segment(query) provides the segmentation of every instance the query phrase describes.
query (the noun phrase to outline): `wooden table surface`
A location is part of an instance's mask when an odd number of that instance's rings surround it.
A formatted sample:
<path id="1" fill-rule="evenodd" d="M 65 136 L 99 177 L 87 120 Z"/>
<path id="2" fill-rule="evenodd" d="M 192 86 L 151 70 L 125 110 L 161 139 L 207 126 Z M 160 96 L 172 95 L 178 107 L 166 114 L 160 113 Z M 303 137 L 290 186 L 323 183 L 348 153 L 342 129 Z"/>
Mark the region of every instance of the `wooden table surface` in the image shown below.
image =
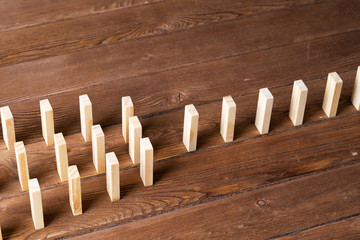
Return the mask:
<path id="1" fill-rule="evenodd" d="M 42 191 L 45 229 L 35 230 L 32 222 L 28 192 L 22 192 L 18 180 L 15 155 L 0 141 L 0 223 L 4 239 L 36 239 L 57 238 L 98 239 L 360 239 L 360 115 L 350 102 L 357 67 L 360 63 L 360 0 L 127 0 L 30 0 L 0 0 L 0 105 L 10 107 L 14 116 L 17 141 L 24 141 L 28 156 L 30 178 L 38 178 Z M 85 143 L 80 132 L 79 95 L 88 93 L 93 105 L 94 123 L 102 125 L 106 138 L 106 152 L 114 151 L 120 162 L 121 200 L 112 204 L 106 190 L 106 175 L 96 173 L 92 161 L 91 143 Z M 41 135 L 39 100 L 48 98 L 54 109 L 55 131 L 63 133 L 67 142 L 70 165 L 77 165 L 81 176 L 83 215 L 73 217 L 69 203 L 67 182 L 61 183 L 57 174 L 54 147 L 47 147 Z M 136 114 L 143 125 L 143 136 L 150 138 L 155 150 L 154 186 L 144 188 L 139 175 L 139 166 L 131 163 L 121 132 L 121 96 L 132 96 Z M 267 86 L 275 98 L 269 134 L 260 136 L 254 125 L 258 90 Z M 337 116 L 329 120 L 321 108 L 328 73 L 337 71 L 344 82 Z M 288 116 L 293 80 L 303 79 L 309 91 L 303 126 L 294 127 Z M 197 152 L 187 153 L 182 141 L 184 107 L 194 103 L 200 115 Z M 238 107 L 237 111 L 234 142 L 225 144 L 219 133 L 222 96 L 232 95 Z"/>

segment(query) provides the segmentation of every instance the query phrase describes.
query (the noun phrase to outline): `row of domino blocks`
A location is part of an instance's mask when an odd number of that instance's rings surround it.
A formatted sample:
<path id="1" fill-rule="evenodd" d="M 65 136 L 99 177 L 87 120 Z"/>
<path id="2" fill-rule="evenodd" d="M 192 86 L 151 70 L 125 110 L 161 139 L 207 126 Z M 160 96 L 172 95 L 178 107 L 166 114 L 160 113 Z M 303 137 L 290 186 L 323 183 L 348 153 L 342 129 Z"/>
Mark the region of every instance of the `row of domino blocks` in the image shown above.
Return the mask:
<path id="1" fill-rule="evenodd" d="M 81 128 L 81 132 L 85 142 L 92 141 L 93 161 L 94 166 L 98 174 L 106 172 L 106 185 L 107 191 L 112 202 L 120 200 L 120 175 L 119 162 L 114 152 L 105 153 L 105 136 L 100 125 L 93 125 L 92 106 L 90 99 L 86 94 L 79 97 Z M 81 186 L 80 175 L 76 165 L 68 166 L 68 162 L 67 147 L 65 139 L 62 133 L 55 133 L 53 110 L 49 102 L 46 98 L 45 100 L 40 101 L 40 106 L 42 129 L 42 133 L 45 141 L 48 146 L 54 145 L 57 165 L 57 169 L 61 182 L 68 181 L 69 193 L 69 202 L 74 216 L 82 214 Z M 36 178 L 30 179 L 29 174 L 26 150 L 23 141 L 16 142 L 15 138 L 14 119 L 8 106 L 1 109 L 1 115 L 4 140 L 9 150 L 14 147 L 15 151 L 19 180 L 22 191 L 29 191 L 31 211 L 35 229 L 39 229 L 44 228 L 44 224 L 41 192 L 39 183 Z M 124 138 L 129 140 L 129 155 L 134 163 L 140 163 L 140 175 L 145 187 L 153 185 L 153 148 L 149 138 L 141 138 L 141 125 L 139 119 L 135 116 L 126 120 L 129 124 L 124 124 L 127 128 L 128 135 L 124 135 Z M 132 114 L 133 110 L 126 108 L 122 108 Z M 129 104 L 133 105 L 129 96 L 130 101 Z M 1 227 L 0 229 L 0 240 L 1 240 Z"/>
<path id="2" fill-rule="evenodd" d="M 120 186 L 119 163 L 114 152 L 105 154 L 105 137 L 100 125 L 93 125 L 91 102 L 87 95 L 80 96 L 81 131 L 85 142 L 92 141 L 93 161 L 97 173 L 106 173 L 107 190 L 112 201 L 120 200 Z M 55 149 L 58 173 L 61 181 L 68 181 L 71 208 L 74 215 L 82 214 L 81 197 L 81 187 L 80 176 L 76 165 L 68 166 L 67 149 L 65 140 L 62 133 L 55 134 L 54 127 L 53 110 L 48 100 L 41 100 L 40 105 L 43 136 L 47 145 L 55 145 Z M 125 143 L 129 143 L 129 154 L 134 164 L 140 163 L 140 176 L 145 186 L 153 185 L 153 148 L 149 138 L 142 138 L 142 127 L 138 117 L 134 115 L 134 106 L 131 99 L 128 95 L 122 98 L 122 133 Z M 15 147 L 17 165 L 20 184 L 23 191 L 29 190 L 30 202 L 34 225 L 36 229 L 44 227 L 42 204 L 40 187 L 37 179 L 29 179 L 26 152 L 23 142 L 15 142 L 14 120 L 9 107 L 2 107 L 1 116 L 4 140 L 8 148 Z M 322 108 L 328 117 L 336 116 L 340 96 L 343 82 L 337 72 L 331 72 L 328 76 Z M 308 91 L 306 86 L 302 80 L 296 80 L 293 85 L 289 116 L 295 126 L 301 125 L 303 121 Z M 266 88 L 262 88 L 259 92 L 255 124 L 261 135 L 269 131 L 272 108 L 274 99 L 270 91 Z M 194 105 L 190 104 L 185 106 L 183 137 L 183 143 L 188 151 L 196 151 L 199 115 Z M 225 142 L 233 141 L 236 115 L 236 105 L 231 96 L 223 96 L 220 133 Z M 356 76 L 352 98 L 352 102 L 356 109 L 360 111 L 360 65 Z M 0 229 L 0 240 L 1 238 L 1 227 Z"/>
<path id="3" fill-rule="evenodd" d="M 336 116 L 343 83 L 342 79 L 340 77 L 336 72 L 328 73 L 328 75 L 322 107 L 322 109 L 329 118 Z M 261 135 L 268 133 L 269 129 L 274 98 L 268 88 L 263 88 L 259 90 L 258 100 L 255 121 L 255 125 Z M 289 112 L 289 117 L 295 126 L 301 125 L 303 122 L 304 115 L 308 92 L 308 89 L 302 80 L 294 81 Z M 183 137 L 183 142 L 188 152 L 196 150 L 199 115 L 194 105 L 190 104 L 185 106 Z M 236 112 L 236 104 L 231 96 L 223 97 L 221 118 L 220 133 L 226 143 L 233 141 L 234 135 Z M 360 65 L 357 71 L 352 97 L 352 102 L 356 109 L 360 111 Z"/>

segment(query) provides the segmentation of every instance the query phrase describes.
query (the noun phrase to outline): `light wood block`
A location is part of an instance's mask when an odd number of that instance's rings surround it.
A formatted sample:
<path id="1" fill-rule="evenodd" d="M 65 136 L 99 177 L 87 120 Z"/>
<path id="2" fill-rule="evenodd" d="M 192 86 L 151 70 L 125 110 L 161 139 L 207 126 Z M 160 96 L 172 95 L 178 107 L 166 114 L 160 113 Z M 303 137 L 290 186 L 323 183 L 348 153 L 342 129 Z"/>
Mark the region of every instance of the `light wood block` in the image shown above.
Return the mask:
<path id="1" fill-rule="evenodd" d="M 122 97 L 122 133 L 125 143 L 128 143 L 129 141 L 129 118 L 134 116 L 134 108 L 133 103 L 130 96 L 125 96 L 127 97 Z"/>
<path id="2" fill-rule="evenodd" d="M 140 140 L 142 137 L 142 126 L 137 116 L 135 116 L 129 118 L 129 154 L 131 158 L 133 163 L 136 164 L 140 163 Z"/>
<path id="3" fill-rule="evenodd" d="M 352 96 L 352 100 L 351 98 L 352 103 L 359 112 L 360 108 L 360 66 L 358 66 L 357 73 L 355 79 L 355 81 Z"/>
<path id="4" fill-rule="evenodd" d="M 28 166 L 26 150 L 23 142 L 21 141 L 19 142 L 17 142 L 14 144 L 15 148 L 16 159 L 18 172 L 19 179 L 22 191 L 24 191 L 28 190 L 29 173 Z"/>
<path id="5" fill-rule="evenodd" d="M 195 151 L 197 146 L 198 125 L 199 118 L 199 114 L 193 104 L 191 104 L 185 106 L 184 122 L 183 133 L 183 142 L 188 152 Z"/>
<path id="6" fill-rule="evenodd" d="M 327 82 L 324 97 L 322 108 L 326 114 L 329 118 L 332 117 L 336 116 L 339 101 L 341 93 L 343 82 L 339 75 L 335 72 L 333 72 L 328 74 Z"/>
<path id="7" fill-rule="evenodd" d="M 3 138 L 5 142 L 8 149 L 10 150 L 14 149 L 14 144 L 16 141 L 15 134 L 14 119 L 9 107 L 7 106 L 0 108 L 1 116 L 2 128 Z"/>
<path id="8" fill-rule="evenodd" d="M 50 146 L 54 144 L 54 136 L 55 132 L 54 127 L 54 123 L 53 110 L 51 105 L 48 99 L 47 99 L 40 101 L 41 122 L 42 124 L 42 134 L 47 145 L 48 146 Z"/>
<path id="9" fill-rule="evenodd" d="M 39 229 L 44 228 L 44 220 L 43 213 L 42 200 L 40 187 L 37 178 L 35 178 L 29 180 L 29 192 L 31 209 L 32 217 L 35 229 Z"/>
<path id="10" fill-rule="evenodd" d="M 92 145 L 93 159 L 93 163 L 98 174 L 106 172 L 105 171 L 105 137 L 102 129 L 100 125 L 95 125 L 93 126 L 92 127 Z"/>
<path id="11" fill-rule="evenodd" d="M 272 94 L 271 93 L 268 88 L 263 88 L 259 90 L 257 109 L 255 123 L 255 125 L 260 133 L 260 134 L 264 134 L 268 133 L 270 124 L 272 110 L 273 104 L 274 99 Z"/>
<path id="12" fill-rule="evenodd" d="M 79 96 L 80 110 L 81 128 L 81 132 L 86 143 L 87 142 L 91 141 L 92 134 L 91 133 L 91 128 L 93 124 L 92 104 L 87 94 Z"/>
<path id="13" fill-rule="evenodd" d="M 225 142 L 229 142 L 233 141 L 234 135 L 235 124 L 236 112 L 236 104 L 231 96 L 225 96 L 227 97 L 223 97 L 222 107 L 221 120 L 220 134 L 221 134 Z"/>
<path id="14" fill-rule="evenodd" d="M 140 142 L 140 175 L 142 180 L 145 187 L 153 185 L 153 164 L 154 160 L 153 155 L 154 155 L 153 151 L 153 147 L 149 139 L 150 138 L 142 138 Z"/>
<path id="15" fill-rule="evenodd" d="M 111 152 L 106 154 L 106 172 L 107 190 L 109 195 L 112 202 L 120 200 L 120 179 L 119 162 L 114 152 Z"/>
<path id="16" fill-rule="evenodd" d="M 1 228 L 1 225 L 0 228 L 0 240 L 3 240 Z"/>
<path id="17" fill-rule="evenodd" d="M 290 105 L 289 116 L 295 127 L 296 126 L 301 125 L 303 122 L 304 115 L 307 98 L 308 93 L 308 89 L 302 80 L 296 80 L 298 81 L 294 81 L 292 93 L 292 96 Z"/>
<path id="18" fill-rule="evenodd" d="M 81 189 L 81 184 L 80 177 L 77 166 L 73 165 L 68 167 L 68 174 L 69 178 L 68 182 L 69 186 L 69 192 L 70 204 L 72 211 L 73 215 L 76 216 L 82 214 L 82 208 Z"/>
<path id="19" fill-rule="evenodd" d="M 54 135 L 55 149 L 56 159 L 57 165 L 57 169 L 61 182 L 67 181 L 68 179 L 68 160 L 67 147 L 66 142 L 62 133 L 58 133 Z"/>

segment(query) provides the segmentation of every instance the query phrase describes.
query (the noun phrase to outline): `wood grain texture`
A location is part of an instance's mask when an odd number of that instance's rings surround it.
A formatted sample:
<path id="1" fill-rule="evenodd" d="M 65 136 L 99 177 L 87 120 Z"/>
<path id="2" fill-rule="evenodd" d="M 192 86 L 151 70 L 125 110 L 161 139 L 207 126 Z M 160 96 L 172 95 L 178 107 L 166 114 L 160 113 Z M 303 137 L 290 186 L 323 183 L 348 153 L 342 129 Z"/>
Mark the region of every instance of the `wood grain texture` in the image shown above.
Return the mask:
<path id="1" fill-rule="evenodd" d="M 9 236 L 21 239 L 25 237 L 40 238 L 47 236 L 65 236 L 79 233 L 118 223 L 122 223 L 183 207 L 205 202 L 211 199 L 232 194 L 251 189 L 269 185 L 284 179 L 326 169 L 331 169 L 359 162 L 359 156 L 353 153 L 360 152 L 360 143 L 358 119 L 360 115 L 356 112 L 350 116 L 341 118 L 337 117 L 317 124 L 303 125 L 295 131 L 286 131 L 266 137 L 257 138 L 252 141 L 245 141 L 238 144 L 228 144 L 224 147 L 214 148 L 208 151 L 200 151 L 163 161 L 154 164 L 154 186 L 147 188 L 143 188 L 138 167 L 126 169 L 121 172 L 121 184 L 122 194 L 120 202 L 110 203 L 106 189 L 106 180 L 104 175 L 82 179 L 82 192 L 84 213 L 81 217 L 73 218 L 70 209 L 61 207 L 68 203 L 66 184 L 56 184 L 55 187 L 43 188 L 44 211 L 47 228 L 35 232 L 31 230 L 32 223 L 30 219 L 21 216 L 28 214 L 23 198 L 27 198 L 27 195 L 21 195 L 15 198 L 1 200 L 1 205 L 5 207 L 6 211 L 1 212 L 0 224 L 8 228 L 16 222 L 19 216 L 24 218 L 18 229 L 8 232 Z M 309 140 L 309 132 L 313 134 Z M 1 217 L 6 214 L 6 220 Z M 19 213 L 12 216 L 12 212 Z M 218 140 L 223 142 L 219 135 Z"/>
<path id="2" fill-rule="evenodd" d="M 95 239 L 104 238 L 109 239 L 126 237 L 132 239 L 148 238 L 153 239 L 228 239 L 265 239 L 281 233 L 320 223 L 327 220 L 335 220 L 349 215 L 360 210 L 358 202 L 360 184 L 357 180 L 360 169 L 360 164 L 329 172 L 326 172 L 315 176 L 311 176 L 262 189 L 258 189 L 248 193 L 240 194 L 223 199 L 193 207 L 179 210 L 174 213 L 161 215 L 93 233 L 77 238 Z M 171 230 L 168 226 L 174 226 Z M 333 212 L 334 207 L 338 210 Z"/>
<path id="3" fill-rule="evenodd" d="M 315 226 L 308 229 L 291 234 L 284 234 L 289 236 L 277 237 L 273 239 L 281 240 L 295 240 L 297 239 L 308 240 L 312 239 L 325 240 L 329 239 L 329 235 L 331 235 L 331 238 L 336 239 L 350 240 L 351 239 L 359 239 L 360 237 L 359 227 L 360 223 L 360 218 L 358 215 L 354 217 L 346 217 L 343 219 L 339 219 L 338 221 L 334 221 L 330 223 L 324 224 L 320 224 L 319 226 Z"/>
<path id="4" fill-rule="evenodd" d="M 104 0 L 100 1 L 92 0 L 58 1 L 36 0 L 32 1 L 10 0 L 0 1 L 0 32 L 8 31 L 16 29 L 27 28 L 45 24 L 67 20 L 81 17 L 94 14 L 98 14 L 125 8 L 138 6 L 160 1 L 158 0 Z"/>
<path id="5" fill-rule="evenodd" d="M 183 108 L 175 111 L 141 119 L 143 127 L 143 135 L 150 138 L 155 151 L 154 160 L 157 161 L 184 155 L 186 149 L 182 143 L 183 117 Z M 202 116 L 199 121 L 198 150 L 203 151 L 215 147 L 224 146 L 224 142 L 219 132 L 221 116 L 221 98 L 216 102 L 197 106 L 198 113 Z M 59 183 L 58 174 L 52 169 L 56 169 L 54 149 L 47 148 L 42 141 L 27 144 L 28 156 L 35 160 L 29 161 L 29 169 L 33 177 L 37 177 L 42 187 L 49 187 Z M 259 134 L 254 125 L 257 97 L 257 92 L 243 96 L 234 97 L 235 103 L 250 107 L 241 108 L 237 111 L 234 143 L 249 141 L 260 138 Z M 297 131 L 288 116 L 292 87 L 290 83 L 289 85 L 272 89 L 272 93 L 275 98 L 270 134 L 276 134 L 289 131 Z M 66 136 L 69 160 L 69 165 L 77 164 L 82 177 L 93 176 L 97 174 L 91 162 L 92 154 L 91 143 L 84 143 L 81 133 Z M 314 124 L 320 124 L 327 118 L 321 107 L 326 81 L 325 77 L 306 82 L 309 89 L 308 102 L 304 123 L 305 127 Z M 105 136 L 106 152 L 115 152 L 119 159 L 121 169 L 128 169 L 133 165 L 128 153 L 128 147 L 121 136 L 121 124 L 103 128 Z M 3 170 L 0 180 L 0 184 L 6 182 L 2 187 L 2 192 L 0 199 L 21 195 L 21 191 L 14 191 L 18 185 L 16 172 L 12 169 L 15 157 L 6 150 L 5 145 L 1 146 L 0 141 L 0 153 L 5 159 L 0 166 Z M 351 71 L 341 75 L 344 81 L 343 92 L 339 107 L 339 118 L 358 113 L 350 101 L 355 71 Z"/>
<path id="6" fill-rule="evenodd" d="M 256 91 L 265 85 L 270 88 L 276 86 L 286 84 L 295 79 L 301 78 L 305 81 L 324 75 L 329 71 L 335 70 L 339 72 L 348 71 L 358 65 L 357 54 L 359 50 L 356 39 L 360 38 L 360 32 L 356 31 L 339 35 L 267 50 L 202 64 L 172 71 L 159 73 L 107 84 L 101 84 L 89 88 L 58 93 L 48 97 L 52 103 L 55 114 L 55 128 L 65 134 L 79 130 L 79 110 L 74 105 L 78 102 L 77 96 L 87 93 L 94 103 L 93 109 L 95 113 L 93 121 L 104 126 L 121 122 L 120 106 L 121 102 L 120 96 L 131 93 L 136 109 L 137 115 L 142 116 L 184 107 L 186 104 L 213 101 L 227 95 L 237 96 L 247 93 Z M 30 97 L 25 101 L 12 99 L 11 109 L 16 119 L 17 136 L 22 140 L 41 136 L 38 102 L 44 97 Z M 153 91 L 151 86 L 159 86 L 159 91 Z M 272 64 L 275 57 L 279 61 L 277 65 Z M 329 59 L 328 63 L 321 59 Z M 191 84 L 195 79 L 197 84 Z M 311 50 L 308 55 L 309 45 Z M 9 90 L 13 89 L 11 84 Z M 294 64 L 298 68 L 293 68 Z M 289 73 L 288 69 L 293 69 Z M 30 87 L 27 92 L 31 92 Z M 354 81 L 355 75 L 351 81 Z"/>
<path id="7" fill-rule="evenodd" d="M 147 4 L 143 6 L 100 14 L 95 14 L 90 16 L 52 23 L 30 28 L 16 30 L 3 33 L 0 37 L 0 45 L 7 45 L 7 50 L 3 49 L 0 53 L 0 62 L 2 66 L 16 62 L 17 63 L 34 59 L 77 51 L 83 49 L 107 45 L 120 42 L 129 39 L 163 35 L 200 26 L 237 19 L 279 9 L 287 9 L 298 6 L 307 5 L 316 2 L 315 0 L 303 0 L 296 3 L 288 0 L 284 1 L 277 0 L 270 3 L 263 0 L 257 4 L 250 0 L 239 3 L 233 0 L 219 0 L 207 1 L 203 0 L 199 1 L 184 0 L 180 1 L 173 0 L 171 1 L 162 1 L 156 4 Z M 147 53 L 141 58 L 152 58 L 152 54 Z M 12 39 L 17 39 L 16 43 Z M 20 44 L 22 48 L 18 48 Z"/>

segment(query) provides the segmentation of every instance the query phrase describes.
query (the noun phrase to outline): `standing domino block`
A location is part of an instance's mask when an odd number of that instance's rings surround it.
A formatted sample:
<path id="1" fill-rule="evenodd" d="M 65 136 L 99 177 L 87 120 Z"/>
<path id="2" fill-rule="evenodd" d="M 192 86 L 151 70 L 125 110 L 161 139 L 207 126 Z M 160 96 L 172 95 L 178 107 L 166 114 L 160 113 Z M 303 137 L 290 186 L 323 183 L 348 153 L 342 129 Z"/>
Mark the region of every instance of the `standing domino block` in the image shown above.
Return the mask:
<path id="1" fill-rule="evenodd" d="M 358 66 L 357 72 L 354 85 L 352 96 L 352 100 L 351 98 L 352 103 L 359 112 L 360 108 L 360 66 Z"/>
<path id="2" fill-rule="evenodd" d="M 68 160 L 67 147 L 66 142 L 62 133 L 58 133 L 54 135 L 55 148 L 57 167 L 57 169 L 61 182 L 67 181 L 68 179 Z"/>
<path id="3" fill-rule="evenodd" d="M 233 141 L 234 135 L 235 122 L 236 114 L 236 104 L 231 96 L 225 96 L 227 97 L 223 97 L 222 107 L 221 122 L 220 132 L 225 142 L 229 142 Z"/>
<path id="4" fill-rule="evenodd" d="M 259 92 L 257 108 L 255 123 L 255 125 L 260 133 L 260 134 L 264 134 L 268 133 L 270 124 L 272 110 L 273 104 L 274 99 L 272 94 L 271 93 L 268 88 L 261 88 Z"/>
<path id="5" fill-rule="evenodd" d="M 343 82 L 339 75 L 335 72 L 333 72 L 328 74 L 327 82 L 324 97 L 322 108 L 326 114 L 329 118 L 332 117 L 336 116 L 339 101 L 342 88 Z"/>
<path id="6" fill-rule="evenodd" d="M 114 152 L 111 152 L 106 154 L 106 172 L 107 190 L 109 195 L 112 202 L 117 201 L 120 199 L 120 177 L 119 166 L 119 162 Z"/>
<path id="7" fill-rule="evenodd" d="M 53 110 L 48 99 L 47 99 L 40 101 L 41 122 L 42 124 L 42 134 L 47 145 L 48 146 L 50 146 L 54 144 L 54 132 L 55 134 L 54 127 L 54 123 Z"/>
<path id="8" fill-rule="evenodd" d="M 303 122 L 304 115 L 307 98 L 308 93 L 308 89 L 302 80 L 296 80 L 298 81 L 294 81 L 292 95 L 291 101 L 290 105 L 289 116 L 295 127 L 296 126 L 301 125 Z"/>
<path id="9" fill-rule="evenodd" d="M 98 174 L 106 172 L 105 171 L 105 138 L 104 134 L 100 125 L 96 125 L 92 126 L 92 145 L 93 159 L 93 163 L 95 167 Z"/>
<path id="10" fill-rule="evenodd" d="M 134 164 L 138 164 L 140 161 L 140 140 L 142 137 L 142 126 L 137 116 L 135 116 L 129 118 L 129 154 Z"/>
<path id="11" fill-rule="evenodd" d="M 39 229 L 44 228 L 44 222 L 43 213 L 42 200 L 40 187 L 37 178 L 36 178 L 29 180 L 29 192 L 32 217 L 35 229 Z"/>
<path id="12" fill-rule="evenodd" d="M 17 142 L 14 144 L 15 148 L 16 158 L 18 171 L 19 179 L 22 191 L 24 191 L 28 190 L 29 173 L 28 168 L 27 158 L 26 151 L 25 147 L 23 142 L 21 141 L 22 142 Z"/>
<path id="13" fill-rule="evenodd" d="M 2 236 L 1 225 L 0 228 L 0 240 L 3 240 Z"/>
<path id="14" fill-rule="evenodd" d="M 7 106 L 3 107 L 2 107 L 0 111 L 1 113 L 2 131 L 3 133 L 3 138 L 5 142 L 8 149 L 10 150 L 14 149 L 14 143 L 16 142 L 15 133 L 14 123 L 14 119 L 9 107 Z"/>
<path id="15" fill-rule="evenodd" d="M 81 190 L 81 185 L 80 176 L 76 165 L 73 165 L 68 167 L 68 174 L 69 178 L 68 182 L 69 186 L 69 194 L 70 204 L 72 211 L 73 215 L 76 216 L 82 214 L 82 209 Z"/>
<path id="16" fill-rule="evenodd" d="M 188 152 L 195 151 L 197 146 L 198 125 L 199 118 L 199 114 L 193 104 L 191 104 L 185 106 L 184 122 L 183 135 L 183 142 Z"/>
<path id="17" fill-rule="evenodd" d="M 153 185 L 153 148 L 149 138 L 142 138 L 140 142 L 140 175 L 142 180 L 145 187 Z"/>
<path id="18" fill-rule="evenodd" d="M 81 129 L 82 134 L 85 141 L 86 142 L 92 141 L 91 140 L 91 128 L 93 124 L 92 105 L 92 104 L 87 94 L 86 94 L 79 96 L 80 109 Z"/>
<path id="19" fill-rule="evenodd" d="M 126 144 L 129 140 L 129 118 L 134 116 L 134 108 L 133 103 L 130 96 L 125 96 L 127 97 L 122 97 L 122 134 L 125 142 Z"/>

